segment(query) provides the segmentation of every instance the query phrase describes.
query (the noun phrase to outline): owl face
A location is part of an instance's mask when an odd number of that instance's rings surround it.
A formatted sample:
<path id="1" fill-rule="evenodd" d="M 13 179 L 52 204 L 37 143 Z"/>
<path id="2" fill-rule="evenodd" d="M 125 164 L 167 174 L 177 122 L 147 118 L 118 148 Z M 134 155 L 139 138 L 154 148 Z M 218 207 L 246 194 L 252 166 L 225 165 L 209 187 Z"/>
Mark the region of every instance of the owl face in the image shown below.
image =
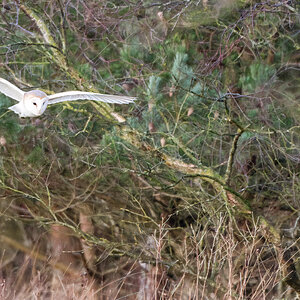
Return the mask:
<path id="1" fill-rule="evenodd" d="M 39 116 L 43 114 L 47 107 L 48 101 L 48 95 L 43 92 L 39 90 L 34 90 L 29 92 L 25 93 L 23 103 L 24 101 L 24 107 L 28 114 L 28 116 L 34 117 Z"/>

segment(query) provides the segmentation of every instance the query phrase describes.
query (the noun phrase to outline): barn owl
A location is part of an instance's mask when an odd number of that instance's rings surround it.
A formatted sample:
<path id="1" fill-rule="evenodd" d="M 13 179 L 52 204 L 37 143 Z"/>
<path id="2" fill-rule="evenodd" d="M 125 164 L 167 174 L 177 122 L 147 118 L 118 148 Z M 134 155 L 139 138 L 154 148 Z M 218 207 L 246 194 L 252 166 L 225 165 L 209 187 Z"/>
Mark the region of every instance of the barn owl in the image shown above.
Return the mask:
<path id="1" fill-rule="evenodd" d="M 132 103 L 136 98 L 134 97 L 120 96 L 78 91 L 71 91 L 63 92 L 47 96 L 48 95 L 42 91 L 38 90 L 34 90 L 27 92 L 25 92 L 6 80 L 0 77 L 0 92 L 13 99 L 20 102 L 8 108 L 20 116 L 18 117 L 37 117 L 43 114 L 46 109 L 48 105 L 66 101 L 85 100 L 91 100 L 104 102 L 108 103 L 125 104 Z"/>

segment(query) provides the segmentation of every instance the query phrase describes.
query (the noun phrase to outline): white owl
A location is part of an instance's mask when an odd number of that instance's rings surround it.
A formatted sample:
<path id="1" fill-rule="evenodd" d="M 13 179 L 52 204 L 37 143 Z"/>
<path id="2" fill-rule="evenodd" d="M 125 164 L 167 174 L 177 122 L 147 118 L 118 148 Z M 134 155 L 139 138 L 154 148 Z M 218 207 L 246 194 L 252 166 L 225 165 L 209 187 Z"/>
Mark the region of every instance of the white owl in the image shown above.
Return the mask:
<path id="1" fill-rule="evenodd" d="M 27 92 L 25 92 L 6 80 L 0 77 L 0 92 L 13 99 L 20 102 L 8 108 L 13 111 L 21 117 L 36 117 L 42 115 L 46 109 L 48 105 L 66 101 L 83 100 L 91 100 L 104 102 L 109 103 L 124 104 L 128 104 L 134 102 L 135 97 L 120 96 L 78 91 L 73 91 L 63 92 L 48 96 L 47 94 L 42 91 L 38 90 L 34 90 Z"/>

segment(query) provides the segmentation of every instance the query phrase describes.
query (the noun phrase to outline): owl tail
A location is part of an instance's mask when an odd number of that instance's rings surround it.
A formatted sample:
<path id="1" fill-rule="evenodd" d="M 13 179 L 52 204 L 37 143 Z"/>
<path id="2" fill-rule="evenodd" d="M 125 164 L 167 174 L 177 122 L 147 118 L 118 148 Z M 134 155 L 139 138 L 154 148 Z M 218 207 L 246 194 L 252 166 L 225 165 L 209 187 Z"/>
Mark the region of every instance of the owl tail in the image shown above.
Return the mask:
<path id="1" fill-rule="evenodd" d="M 16 113 L 17 114 L 21 117 L 22 117 L 22 105 L 21 107 L 20 103 L 17 104 L 12 106 L 7 109 L 9 109 Z"/>

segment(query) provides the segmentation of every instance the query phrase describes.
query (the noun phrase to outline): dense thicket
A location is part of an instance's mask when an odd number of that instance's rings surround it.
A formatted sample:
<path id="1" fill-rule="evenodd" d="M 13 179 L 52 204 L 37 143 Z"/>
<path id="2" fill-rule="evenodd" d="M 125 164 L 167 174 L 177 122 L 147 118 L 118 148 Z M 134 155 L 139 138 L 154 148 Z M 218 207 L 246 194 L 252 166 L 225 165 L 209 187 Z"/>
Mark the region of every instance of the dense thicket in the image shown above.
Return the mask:
<path id="1" fill-rule="evenodd" d="M 75 89 L 138 96 L 135 105 L 113 106 L 95 102 L 65 103 L 49 107 L 43 117 L 32 119 L 20 119 L 7 109 L 13 101 L 0 94 L 0 159 L 1 295 L 6 299 L 42 299 L 62 297 L 77 299 L 294 299 L 300 290 L 299 241 L 299 193 L 300 188 L 299 101 L 299 4 L 295 1 L 143 1 L 49 1 L 3 1 L 1 6 L 0 49 L 1 76 L 25 90 L 38 88 L 50 93 Z"/>

